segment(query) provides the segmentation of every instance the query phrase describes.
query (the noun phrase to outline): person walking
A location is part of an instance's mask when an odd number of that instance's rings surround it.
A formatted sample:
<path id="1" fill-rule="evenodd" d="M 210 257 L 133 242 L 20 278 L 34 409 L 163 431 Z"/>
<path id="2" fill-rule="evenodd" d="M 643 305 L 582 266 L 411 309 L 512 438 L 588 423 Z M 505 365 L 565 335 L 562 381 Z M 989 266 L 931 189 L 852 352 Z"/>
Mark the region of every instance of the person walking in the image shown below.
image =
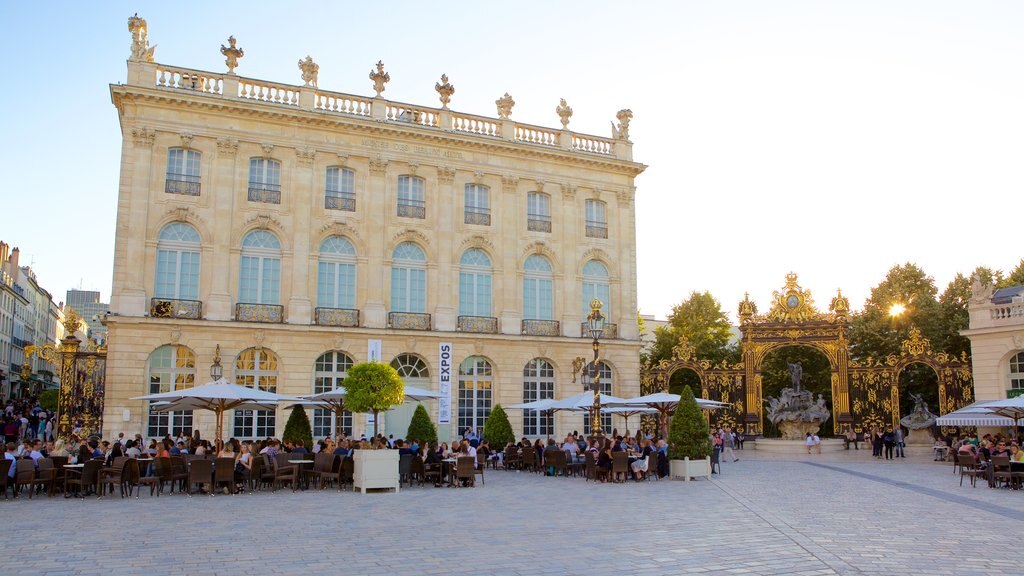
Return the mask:
<path id="1" fill-rule="evenodd" d="M 811 452 L 813 445 L 813 440 L 812 435 L 809 431 L 806 435 L 806 440 L 805 445 L 806 443 L 807 454 L 811 454 Z"/>
<path id="2" fill-rule="evenodd" d="M 873 457 L 877 458 L 881 458 L 882 454 L 882 437 L 880 432 L 876 429 L 872 429 L 870 439 L 872 447 Z"/>
<path id="3" fill-rule="evenodd" d="M 887 430 L 882 439 L 882 443 L 884 444 L 885 454 L 885 460 L 893 460 L 893 452 L 896 441 L 895 440 L 895 435 L 892 429 Z"/>
<path id="4" fill-rule="evenodd" d="M 905 446 L 905 440 L 901 425 L 895 428 L 895 457 L 900 458 L 905 458 L 904 448 Z"/>
<path id="5" fill-rule="evenodd" d="M 731 429 L 727 427 L 721 434 L 722 450 L 721 458 L 724 460 L 728 460 L 734 462 L 739 461 L 733 450 L 734 438 Z"/>

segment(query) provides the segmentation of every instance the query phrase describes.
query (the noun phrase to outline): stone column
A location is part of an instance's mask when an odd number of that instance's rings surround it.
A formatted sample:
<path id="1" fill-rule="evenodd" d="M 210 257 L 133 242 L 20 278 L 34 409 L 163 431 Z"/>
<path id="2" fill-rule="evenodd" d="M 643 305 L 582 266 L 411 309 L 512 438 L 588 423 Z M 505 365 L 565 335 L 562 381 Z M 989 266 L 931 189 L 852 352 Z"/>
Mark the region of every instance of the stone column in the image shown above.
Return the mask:
<path id="1" fill-rule="evenodd" d="M 363 307 L 361 323 L 366 327 L 377 328 L 385 328 L 387 321 L 386 306 L 385 275 L 390 274 L 390 269 L 384 265 L 390 258 L 387 235 L 389 227 L 382 225 L 375 230 L 370 229 L 367 234 L 367 265 L 360 270 L 367 276 L 365 293 L 366 299 Z M 369 160 L 369 174 L 366 197 L 367 213 L 379 217 L 382 223 L 392 220 L 388 215 L 390 210 L 395 210 L 394 206 L 389 205 L 390 198 L 388 193 L 387 176 L 388 161 L 379 157 Z M 378 98 L 373 103 L 375 117 L 378 107 L 383 111 L 384 101 Z"/>
<path id="2" fill-rule="evenodd" d="M 446 167 L 438 167 L 437 172 L 437 193 L 434 201 L 427 203 L 428 219 L 434 214 L 436 219 L 436 233 L 434 237 L 436 244 L 436 267 L 428 267 L 428 311 L 432 310 L 433 330 L 453 332 L 456 328 L 457 308 L 457 298 L 452 299 L 450 295 L 457 292 L 458 278 L 453 269 L 454 233 L 454 218 L 462 205 L 453 185 L 456 170 Z M 450 111 L 442 110 L 442 126 L 450 126 Z M 445 112 L 449 123 L 444 124 Z"/>
<path id="3" fill-rule="evenodd" d="M 517 335 L 521 333 L 522 312 L 517 303 L 521 302 L 521 283 L 517 274 L 521 264 L 520 257 L 519 240 L 526 225 L 524 218 L 526 213 L 525 196 L 518 193 L 519 177 L 508 175 L 502 177 L 502 194 L 500 198 L 500 238 L 495 247 L 495 254 L 492 304 L 502 307 L 494 309 L 495 316 L 499 318 L 499 330 L 501 334 Z M 503 125 L 512 123 L 503 120 Z M 497 209 L 499 202 L 494 202 Z"/>
<path id="4" fill-rule="evenodd" d="M 636 318 L 637 304 L 636 283 L 632 280 L 636 278 L 635 225 L 634 198 L 635 188 L 630 188 L 616 192 L 618 216 L 617 214 L 618 229 L 615 240 L 615 255 L 618 259 L 618 278 L 613 288 L 618 295 L 618 307 L 613 310 L 614 319 L 609 320 L 617 324 L 619 339 L 639 340 L 639 329 Z"/>
<path id="5" fill-rule="evenodd" d="M 122 193 L 119 198 L 117 227 L 129 230 L 123 237 L 129 239 L 147 239 L 151 233 L 148 229 L 148 215 L 154 177 L 153 170 L 153 148 L 156 137 L 156 130 L 142 126 L 136 126 L 129 129 L 127 134 L 132 140 L 130 161 L 122 165 Z M 148 305 L 145 278 L 155 272 L 144 265 L 129 263 L 146 263 L 146 242 L 127 241 L 116 248 L 119 257 L 123 257 L 121 268 L 124 274 L 118 305 L 114 311 L 125 316 L 145 316 L 148 312 Z"/>
<path id="6" fill-rule="evenodd" d="M 300 148 L 295 150 L 297 163 L 293 182 L 294 188 L 291 197 L 294 214 L 292 248 L 292 265 L 290 295 L 287 307 L 287 323 L 292 324 L 310 324 L 312 311 L 310 293 L 315 288 L 315 276 L 311 275 L 309 270 L 311 243 L 311 211 L 314 204 L 311 199 L 316 193 L 316 180 L 314 176 L 314 163 L 316 152 L 313 148 Z"/>
<path id="7" fill-rule="evenodd" d="M 217 155 L 213 172 L 213 216 L 210 220 L 214 242 L 212 266 L 204 266 L 204 269 L 212 271 L 213 277 L 210 293 L 204 306 L 204 316 L 211 320 L 229 320 L 233 318 L 232 303 L 233 290 L 229 283 L 233 275 L 231 267 L 231 226 L 215 224 L 221 222 L 229 222 L 233 221 L 235 199 L 237 194 L 235 178 L 238 141 L 232 138 L 222 138 L 217 141 Z"/>
<path id="8" fill-rule="evenodd" d="M 559 243 L 551 247 L 552 251 L 560 257 L 562 269 L 555 269 L 555 283 L 554 300 L 555 310 L 560 312 L 560 330 L 562 336 L 577 338 L 581 336 L 580 327 L 584 317 L 581 300 L 582 294 L 578 279 L 578 260 L 577 248 L 582 216 L 577 204 L 576 195 L 577 189 L 575 185 L 567 183 L 561 185 L 562 209 L 552 215 L 552 235 Z"/>

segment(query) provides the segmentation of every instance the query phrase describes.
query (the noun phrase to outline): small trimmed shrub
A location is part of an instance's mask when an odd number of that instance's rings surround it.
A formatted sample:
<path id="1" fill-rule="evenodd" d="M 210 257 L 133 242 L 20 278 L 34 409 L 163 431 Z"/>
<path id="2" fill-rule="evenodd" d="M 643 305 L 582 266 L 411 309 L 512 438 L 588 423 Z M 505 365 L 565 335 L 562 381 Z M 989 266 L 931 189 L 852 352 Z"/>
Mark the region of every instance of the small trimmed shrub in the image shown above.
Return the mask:
<path id="1" fill-rule="evenodd" d="M 348 409 L 355 413 L 372 413 L 374 417 L 374 437 L 378 433 L 379 419 L 378 414 L 404 402 L 404 383 L 397 371 L 390 365 L 378 362 L 363 362 L 355 365 L 348 370 L 344 385 L 346 389 L 345 402 Z"/>
<path id="2" fill-rule="evenodd" d="M 410 423 L 406 437 L 408 439 L 415 439 L 419 441 L 421 445 L 428 445 L 432 442 L 437 442 L 437 430 L 426 409 L 422 404 L 418 404 L 415 410 Z"/>
<path id="3" fill-rule="evenodd" d="M 712 452 L 712 446 L 709 436 L 709 428 L 689 386 L 684 386 L 681 392 L 680 400 L 671 421 L 668 438 L 668 454 L 670 459 L 680 460 L 688 456 L 691 460 L 708 458 Z"/>
<path id="4" fill-rule="evenodd" d="M 483 435 L 493 450 L 500 451 L 510 442 L 514 442 L 515 438 L 509 421 L 507 415 L 500 404 L 496 404 L 492 410 L 485 423 Z"/>
<path id="5" fill-rule="evenodd" d="M 297 444 L 301 440 L 304 446 L 311 451 L 313 442 L 310 422 L 303 407 L 297 405 L 292 408 L 292 412 L 287 421 L 282 439 L 285 441 L 290 441 Z"/>

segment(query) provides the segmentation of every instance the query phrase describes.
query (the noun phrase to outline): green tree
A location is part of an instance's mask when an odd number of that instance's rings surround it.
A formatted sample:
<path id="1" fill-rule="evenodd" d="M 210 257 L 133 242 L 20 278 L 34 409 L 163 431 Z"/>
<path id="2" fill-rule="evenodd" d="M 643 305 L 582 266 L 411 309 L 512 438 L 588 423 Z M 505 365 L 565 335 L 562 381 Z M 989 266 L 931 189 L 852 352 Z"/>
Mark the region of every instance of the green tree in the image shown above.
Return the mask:
<path id="1" fill-rule="evenodd" d="M 1008 275 L 1003 278 L 1000 272 L 998 277 L 993 284 L 997 288 L 1003 288 L 1024 285 L 1024 259 L 1022 259 L 1013 270 Z"/>
<path id="2" fill-rule="evenodd" d="M 414 439 L 425 445 L 433 442 L 437 442 L 437 430 L 426 409 L 422 404 L 417 404 L 416 408 L 410 422 L 407 434 L 407 439 Z"/>
<path id="3" fill-rule="evenodd" d="M 708 292 L 698 292 L 694 291 L 682 302 L 674 306 L 666 325 L 655 330 L 655 341 L 651 357 L 655 361 L 671 357 L 672 348 L 678 343 L 680 337 L 684 337 L 693 345 L 697 356 L 715 363 L 728 359 L 738 361 L 738 353 L 728 345 L 732 336 L 730 320 L 717 299 Z"/>
<path id="4" fill-rule="evenodd" d="M 507 415 L 500 404 L 496 404 L 490 413 L 485 423 L 483 436 L 494 450 L 501 451 L 509 442 L 514 442 L 515 438 L 509 421 Z"/>
<path id="5" fill-rule="evenodd" d="M 313 442 L 310 422 L 304 409 L 297 405 L 292 408 L 292 411 L 287 421 L 283 435 L 283 440 L 292 442 L 296 444 L 301 441 L 304 446 L 311 449 Z"/>
<path id="6" fill-rule="evenodd" d="M 911 327 L 917 327 L 934 345 L 943 341 L 942 311 L 937 298 L 937 290 L 934 280 L 915 264 L 895 265 L 889 270 L 884 280 L 872 289 L 863 310 L 851 317 L 850 345 L 852 358 L 863 361 L 868 357 L 883 358 L 890 354 L 899 354 L 901 344 L 908 336 Z M 902 312 L 896 307 L 903 307 Z"/>
<path id="7" fill-rule="evenodd" d="M 49 414 L 55 413 L 58 407 L 58 392 L 55 390 L 46 390 L 41 393 L 39 401 L 39 405 Z"/>
<path id="8" fill-rule="evenodd" d="M 350 411 L 358 413 L 372 413 L 374 417 L 374 436 L 378 433 L 379 413 L 404 402 L 404 383 L 395 369 L 387 364 L 376 362 L 363 362 L 355 365 L 349 369 L 344 384 L 346 391 L 346 406 Z"/>
<path id="9" fill-rule="evenodd" d="M 683 386 L 681 393 L 681 397 L 670 423 L 668 453 L 670 459 L 680 460 L 687 456 L 691 459 L 703 459 L 711 455 L 712 447 L 709 435 L 709 428 L 689 386 Z"/>

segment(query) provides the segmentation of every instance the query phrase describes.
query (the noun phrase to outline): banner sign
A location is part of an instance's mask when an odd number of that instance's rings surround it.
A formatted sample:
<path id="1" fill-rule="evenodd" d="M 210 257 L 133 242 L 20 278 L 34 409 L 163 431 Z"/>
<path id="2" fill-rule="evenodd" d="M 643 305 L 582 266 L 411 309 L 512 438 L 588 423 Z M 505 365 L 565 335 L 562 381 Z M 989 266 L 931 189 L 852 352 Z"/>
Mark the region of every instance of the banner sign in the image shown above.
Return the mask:
<path id="1" fill-rule="evenodd" d="M 381 362 L 382 346 L 382 341 L 378 339 L 377 340 L 371 339 L 368 342 L 368 362 Z"/>
<path id="2" fill-rule="evenodd" d="M 451 343 L 439 343 L 439 391 L 442 395 L 438 404 L 438 424 L 449 424 L 451 419 L 451 383 L 452 361 L 452 347 Z"/>

